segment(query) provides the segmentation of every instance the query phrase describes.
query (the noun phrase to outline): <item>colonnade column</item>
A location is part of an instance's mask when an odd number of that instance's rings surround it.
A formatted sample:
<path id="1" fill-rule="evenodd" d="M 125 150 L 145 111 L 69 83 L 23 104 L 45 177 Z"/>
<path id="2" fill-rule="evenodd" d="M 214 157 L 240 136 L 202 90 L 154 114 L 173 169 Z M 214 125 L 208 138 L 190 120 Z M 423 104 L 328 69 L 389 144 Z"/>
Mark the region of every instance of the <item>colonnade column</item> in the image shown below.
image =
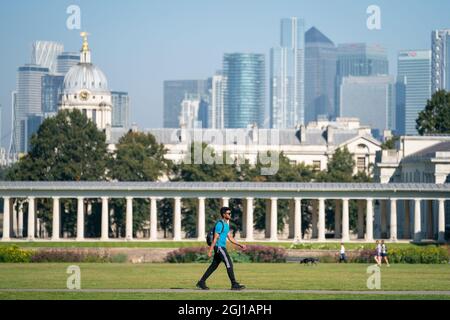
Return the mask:
<path id="1" fill-rule="evenodd" d="M 198 207 L 197 226 L 197 236 L 199 241 L 203 241 L 205 238 L 205 198 L 203 197 L 199 197 L 198 200 Z"/>
<path id="2" fill-rule="evenodd" d="M 35 198 L 33 197 L 29 197 L 28 200 L 28 234 L 27 236 L 28 240 L 32 240 L 31 241 L 35 239 Z"/>
<path id="3" fill-rule="evenodd" d="M 18 212 L 18 237 L 23 238 L 24 222 L 23 207 L 23 203 L 21 202 L 19 203 Z"/>
<path id="4" fill-rule="evenodd" d="M 252 198 L 246 198 L 246 241 L 252 241 L 254 240 L 253 235 L 253 205 L 254 199 Z"/>
<path id="5" fill-rule="evenodd" d="M 277 209 L 278 205 L 277 198 L 271 198 L 270 201 L 271 205 L 270 216 L 270 241 L 277 241 L 278 239 L 277 235 L 278 229 L 278 216 Z"/>
<path id="6" fill-rule="evenodd" d="M 220 203 L 221 203 L 221 207 L 229 207 L 229 201 L 230 199 L 226 197 L 222 197 L 224 198 L 221 198 Z"/>
<path id="7" fill-rule="evenodd" d="M 342 212 L 341 201 L 339 200 L 335 200 L 335 239 L 339 239 L 342 235 L 342 226 L 343 228 L 342 221 Z"/>
<path id="8" fill-rule="evenodd" d="M 155 198 L 151 198 L 150 201 L 150 240 L 157 240 L 157 199 Z"/>
<path id="9" fill-rule="evenodd" d="M 325 200 L 324 198 L 320 198 L 319 201 L 319 207 L 318 226 L 318 241 L 325 241 Z"/>
<path id="10" fill-rule="evenodd" d="M 398 236 L 397 235 L 397 199 L 391 199 L 390 206 L 390 241 L 397 241 Z"/>
<path id="11" fill-rule="evenodd" d="M 76 240 L 79 241 L 84 240 L 84 198 L 82 197 L 78 197 L 77 200 L 77 235 Z"/>
<path id="12" fill-rule="evenodd" d="M 133 238 L 133 198 L 131 197 L 126 197 L 126 240 L 132 240 Z"/>
<path id="13" fill-rule="evenodd" d="M 374 214 L 373 205 L 373 199 L 368 198 L 366 204 L 366 241 L 371 242 L 373 241 L 373 218 Z"/>
<path id="14" fill-rule="evenodd" d="M 10 212 L 11 214 L 10 205 L 10 198 L 8 197 L 4 197 L 3 200 L 4 200 L 3 217 L 3 235 L 2 240 L 6 241 L 9 240 L 10 240 Z"/>
<path id="15" fill-rule="evenodd" d="M 438 242 L 443 243 L 445 243 L 445 199 L 439 199 L 439 203 L 438 222 Z"/>
<path id="16" fill-rule="evenodd" d="M 18 236 L 18 220 L 17 222 L 18 214 L 16 208 L 16 206 L 10 204 L 10 209 L 12 206 L 12 235 L 17 238 Z M 10 231 L 11 233 L 11 230 Z"/>
<path id="17" fill-rule="evenodd" d="M 176 241 L 180 241 L 181 239 L 181 199 L 180 197 L 176 197 L 175 199 L 174 197 L 174 204 L 173 223 L 173 240 Z"/>
<path id="18" fill-rule="evenodd" d="M 414 214 L 414 241 L 419 242 L 420 242 L 422 237 L 421 236 L 421 199 L 415 199 Z"/>
<path id="19" fill-rule="evenodd" d="M 301 198 L 295 198 L 294 201 L 294 237 L 297 241 L 301 241 L 302 239 L 302 226 L 301 207 Z"/>
<path id="20" fill-rule="evenodd" d="M 101 226 L 101 240 L 105 241 L 108 240 L 109 236 L 109 202 L 108 204 L 109 199 L 106 197 L 102 197 L 102 207 Z"/>
<path id="21" fill-rule="evenodd" d="M 342 213 L 342 241 L 346 241 L 346 242 L 350 240 L 349 231 L 349 199 L 343 198 L 345 199 L 342 199 L 343 208 Z"/>
<path id="22" fill-rule="evenodd" d="M 58 197 L 54 197 L 53 200 L 53 205 L 52 224 L 52 240 L 57 242 L 60 238 L 60 228 L 61 230 L 60 223 L 60 198 Z"/>
<path id="23" fill-rule="evenodd" d="M 410 200 L 404 200 L 404 208 L 405 208 L 404 212 L 405 212 L 403 228 L 403 238 L 406 239 L 411 239 L 411 221 L 410 216 L 411 212 L 410 207 Z"/>
<path id="24" fill-rule="evenodd" d="M 358 211 L 357 223 L 358 229 L 358 238 L 360 239 L 364 239 L 364 204 L 363 200 L 359 200 L 357 201 Z"/>

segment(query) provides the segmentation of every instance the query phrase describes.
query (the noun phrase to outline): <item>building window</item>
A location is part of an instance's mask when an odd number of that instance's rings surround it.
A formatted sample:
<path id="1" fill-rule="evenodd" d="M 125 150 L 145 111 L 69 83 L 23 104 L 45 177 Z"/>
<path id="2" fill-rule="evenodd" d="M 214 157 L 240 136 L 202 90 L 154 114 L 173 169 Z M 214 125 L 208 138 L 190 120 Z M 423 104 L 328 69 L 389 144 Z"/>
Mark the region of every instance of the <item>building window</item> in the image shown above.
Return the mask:
<path id="1" fill-rule="evenodd" d="M 365 172 L 366 170 L 366 158 L 364 157 L 358 157 L 357 160 L 357 168 L 358 172 Z"/>
<path id="2" fill-rule="evenodd" d="M 313 163 L 313 171 L 316 172 L 320 171 L 321 169 L 321 161 L 314 160 Z"/>

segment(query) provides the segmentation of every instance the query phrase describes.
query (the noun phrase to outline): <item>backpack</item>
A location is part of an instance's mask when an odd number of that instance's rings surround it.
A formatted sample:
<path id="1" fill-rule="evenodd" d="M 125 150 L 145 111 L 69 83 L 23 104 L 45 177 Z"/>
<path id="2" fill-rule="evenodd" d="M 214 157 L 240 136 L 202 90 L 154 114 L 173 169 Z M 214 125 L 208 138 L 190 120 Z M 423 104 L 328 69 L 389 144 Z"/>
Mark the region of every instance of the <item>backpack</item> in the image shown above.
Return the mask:
<path id="1" fill-rule="evenodd" d="M 220 219 L 208 233 L 206 237 L 206 242 L 208 246 L 211 246 L 212 242 L 213 242 L 215 230 L 218 223 L 222 223 L 223 225 L 223 221 L 221 220 Z M 223 227 L 222 232 L 224 228 L 224 224 Z"/>

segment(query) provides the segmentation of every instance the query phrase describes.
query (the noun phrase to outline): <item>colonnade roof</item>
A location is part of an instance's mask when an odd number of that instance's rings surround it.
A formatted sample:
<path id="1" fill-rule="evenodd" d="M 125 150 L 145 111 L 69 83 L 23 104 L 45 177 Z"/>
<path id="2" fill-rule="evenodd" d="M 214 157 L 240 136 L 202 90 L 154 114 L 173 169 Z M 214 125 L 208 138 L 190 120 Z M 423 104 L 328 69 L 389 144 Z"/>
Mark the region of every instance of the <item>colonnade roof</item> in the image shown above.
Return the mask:
<path id="1" fill-rule="evenodd" d="M 344 198 L 357 199 L 371 198 L 376 199 L 394 198 L 405 199 L 419 198 L 426 199 L 450 198 L 450 184 L 393 183 L 389 184 L 367 183 L 322 183 L 254 182 L 96 182 L 0 182 L 0 196 L 19 197 L 110 197 L 114 198 L 127 197 L 143 198 L 148 197 L 177 197 L 194 198 L 198 197 L 217 198 L 227 197 L 234 198 L 243 198 L 247 197 L 264 198 L 317 198 L 340 199 Z"/>

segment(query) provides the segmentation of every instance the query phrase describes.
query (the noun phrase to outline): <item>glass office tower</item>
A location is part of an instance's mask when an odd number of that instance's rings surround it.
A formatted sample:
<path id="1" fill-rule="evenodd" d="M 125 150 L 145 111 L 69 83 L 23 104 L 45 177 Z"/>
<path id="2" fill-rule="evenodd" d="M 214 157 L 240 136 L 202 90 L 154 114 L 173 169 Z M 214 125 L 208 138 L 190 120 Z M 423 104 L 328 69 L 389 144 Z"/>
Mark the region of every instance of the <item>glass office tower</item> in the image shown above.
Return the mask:
<path id="1" fill-rule="evenodd" d="M 398 129 L 400 130 L 404 129 L 404 132 L 399 132 L 400 134 L 413 135 L 417 135 L 416 122 L 419 112 L 423 111 L 426 105 L 427 100 L 431 98 L 431 50 L 418 50 L 416 51 L 400 51 L 398 58 L 398 70 L 397 81 L 401 83 L 403 87 L 404 95 L 400 100 L 401 101 L 398 112 L 399 115 L 397 121 L 400 122 Z M 404 115 L 403 119 L 399 117 Z"/>
<path id="2" fill-rule="evenodd" d="M 337 50 L 333 42 L 317 29 L 314 26 L 305 33 L 305 122 L 307 123 L 316 120 L 318 116 L 323 116 L 327 118 L 331 118 L 335 116 L 336 80 L 336 70 Z"/>
<path id="3" fill-rule="evenodd" d="M 124 92 L 113 91 L 111 92 L 112 104 L 112 127 L 130 128 L 130 101 L 128 93 Z"/>
<path id="4" fill-rule="evenodd" d="M 304 23 L 303 19 L 292 18 L 281 20 L 281 29 L 280 46 L 271 49 L 270 62 L 270 124 L 271 128 L 293 128 L 295 125 L 304 123 Z"/>
<path id="5" fill-rule="evenodd" d="M 69 71 L 72 66 L 77 65 L 80 61 L 80 53 L 68 52 L 63 52 L 62 54 L 58 55 L 57 60 L 57 73 L 63 75 L 64 75 Z"/>
<path id="6" fill-rule="evenodd" d="M 223 67 L 223 71 L 227 81 L 224 98 L 224 107 L 225 128 L 246 128 L 250 125 L 256 124 L 262 128 L 264 124 L 265 102 L 265 58 L 263 54 L 243 53 L 224 54 Z"/>

